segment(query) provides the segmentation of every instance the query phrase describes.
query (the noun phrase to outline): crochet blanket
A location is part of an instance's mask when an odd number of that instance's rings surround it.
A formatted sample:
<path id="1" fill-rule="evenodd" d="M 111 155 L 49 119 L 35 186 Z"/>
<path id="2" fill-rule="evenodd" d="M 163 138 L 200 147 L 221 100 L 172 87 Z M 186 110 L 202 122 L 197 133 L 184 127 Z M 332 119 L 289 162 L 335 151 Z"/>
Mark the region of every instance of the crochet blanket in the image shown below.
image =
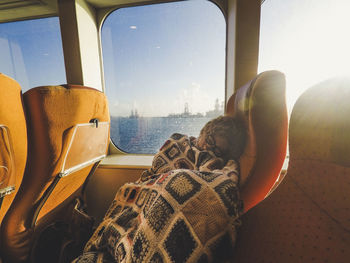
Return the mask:
<path id="1" fill-rule="evenodd" d="M 179 134 L 173 134 L 154 158 L 152 168 L 144 172 L 138 182 L 126 184 L 119 189 L 104 219 L 88 242 L 82 255 L 76 259 L 74 263 L 99 262 L 223 262 L 229 261 L 236 236 L 236 228 L 240 223 L 240 216 L 242 212 L 242 206 L 237 185 L 239 178 L 237 162 L 230 160 L 225 164 L 211 152 L 198 150 L 194 145 L 195 139 Z"/>

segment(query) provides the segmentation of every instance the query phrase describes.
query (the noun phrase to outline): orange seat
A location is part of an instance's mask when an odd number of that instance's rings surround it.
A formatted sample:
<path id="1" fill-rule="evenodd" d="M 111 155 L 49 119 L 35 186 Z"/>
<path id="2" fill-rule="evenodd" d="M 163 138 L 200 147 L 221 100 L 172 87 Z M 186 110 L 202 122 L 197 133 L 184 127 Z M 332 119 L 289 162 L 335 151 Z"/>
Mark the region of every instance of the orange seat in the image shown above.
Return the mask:
<path id="1" fill-rule="evenodd" d="M 243 200 L 245 212 L 265 198 L 273 186 L 280 174 L 286 154 L 288 123 L 288 119 L 285 98 L 285 77 L 281 72 L 275 71 L 267 71 L 258 75 L 252 80 L 235 92 L 228 102 L 226 111 L 228 115 L 236 116 L 244 121 L 247 127 L 248 137 L 246 149 L 240 159 L 241 178 L 247 178 L 241 189 L 241 197 Z"/>
<path id="2" fill-rule="evenodd" d="M 27 156 L 27 134 L 26 125 L 22 103 L 21 86 L 14 80 L 5 75 L 0 73 L 0 184 L 0 193 L 2 205 L 0 212 L 0 223 L 13 200 L 22 180 Z"/>
<path id="3" fill-rule="evenodd" d="M 28 261 L 34 241 L 39 237 L 40 231 L 55 220 L 64 219 L 70 216 L 69 210 L 75 205 L 76 197 L 82 197 L 84 183 L 98 162 L 95 157 L 88 154 L 95 150 L 95 138 L 86 133 L 85 129 L 93 130 L 93 126 L 99 127 L 98 123 L 88 124 L 91 120 L 109 124 L 109 114 L 106 96 L 100 91 L 90 88 L 74 85 L 65 86 L 56 86 L 38 87 L 28 91 L 23 95 L 27 118 L 28 136 L 28 160 L 23 180 L 18 193 L 9 211 L 3 221 L 2 234 L 3 243 L 1 252 L 6 262 L 24 262 Z M 106 153 L 109 139 L 109 128 L 104 136 L 105 143 L 97 151 Z M 80 156 L 89 156 L 89 162 L 85 162 Z"/>
<path id="4" fill-rule="evenodd" d="M 299 98 L 293 109 L 290 122 L 289 137 L 290 160 L 286 176 L 277 188 L 263 201 L 243 216 L 243 224 L 239 232 L 235 255 L 232 262 L 252 263 L 261 262 L 281 262 L 285 263 L 306 262 L 334 262 L 341 263 L 349 262 L 350 256 L 350 121 L 350 79 L 333 79 L 319 84 L 308 90 Z"/>

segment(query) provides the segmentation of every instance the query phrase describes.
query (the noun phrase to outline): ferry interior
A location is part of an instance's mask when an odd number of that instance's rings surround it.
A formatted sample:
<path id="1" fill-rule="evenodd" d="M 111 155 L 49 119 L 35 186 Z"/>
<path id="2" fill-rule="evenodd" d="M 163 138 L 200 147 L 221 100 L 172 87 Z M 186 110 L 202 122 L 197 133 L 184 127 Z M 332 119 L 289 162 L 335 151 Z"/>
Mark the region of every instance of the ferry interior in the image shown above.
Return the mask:
<path id="1" fill-rule="evenodd" d="M 348 32 L 350 24 L 350 4 L 348 0 L 193 0 L 180 1 L 158 0 L 4 0 L 0 2 L 0 258 L 3 263 L 70 262 L 81 254 L 87 242 L 104 217 L 119 188 L 126 183 L 138 181 L 143 171 L 151 168 L 154 155 L 170 135 L 176 132 L 198 137 L 202 125 L 220 115 L 233 116 L 242 121 L 246 130 L 247 142 L 239 161 L 241 179 L 239 189 L 243 207 L 234 247 L 224 242 L 210 246 L 212 255 L 207 262 L 228 262 L 220 259 L 220 251 L 231 250 L 229 262 L 250 263 L 263 262 L 350 263 L 350 39 Z M 188 262 L 192 262 L 182 249 L 181 238 L 175 249 Z M 151 260 L 148 255 L 136 258 L 134 262 L 164 262 Z M 203 226 L 208 233 L 214 228 L 209 224 Z M 185 262 L 170 255 L 171 262 Z M 227 190 L 228 203 L 234 199 Z M 169 253 L 165 248 L 160 253 Z"/>

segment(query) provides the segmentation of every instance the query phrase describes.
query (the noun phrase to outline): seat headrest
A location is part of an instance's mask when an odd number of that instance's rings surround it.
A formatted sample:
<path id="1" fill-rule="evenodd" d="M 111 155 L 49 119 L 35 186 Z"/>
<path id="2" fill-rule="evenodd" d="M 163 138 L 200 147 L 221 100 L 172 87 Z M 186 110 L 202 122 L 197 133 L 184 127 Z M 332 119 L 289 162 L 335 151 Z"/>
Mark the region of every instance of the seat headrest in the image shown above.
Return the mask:
<path id="1" fill-rule="evenodd" d="M 290 136 L 290 152 L 291 158 L 298 159 L 320 160 L 334 163 L 345 166 L 350 166 L 350 79 L 342 78 L 337 78 L 325 81 L 309 89 L 299 98 L 294 107 L 291 115 Z"/>
<path id="2" fill-rule="evenodd" d="M 245 212 L 265 198 L 274 184 L 280 173 L 285 158 L 287 141 L 288 124 L 288 120 L 285 96 L 285 78 L 284 74 L 278 71 L 267 71 L 258 75 L 252 80 L 235 92 L 228 101 L 226 111 L 228 115 L 232 115 L 241 119 L 246 125 L 248 137 L 246 149 L 240 159 L 241 171 L 241 178 L 247 178 L 246 182 L 241 188 L 241 195 L 244 202 Z"/>
<path id="3" fill-rule="evenodd" d="M 350 174 L 350 79 L 344 78 L 334 78 L 321 83 L 311 88 L 302 94 L 294 106 L 291 117 L 289 135 L 289 139 L 290 159 L 287 176 L 291 177 L 313 202 L 329 216 L 335 220 L 344 228 L 350 231 L 350 209 L 349 211 Z"/>

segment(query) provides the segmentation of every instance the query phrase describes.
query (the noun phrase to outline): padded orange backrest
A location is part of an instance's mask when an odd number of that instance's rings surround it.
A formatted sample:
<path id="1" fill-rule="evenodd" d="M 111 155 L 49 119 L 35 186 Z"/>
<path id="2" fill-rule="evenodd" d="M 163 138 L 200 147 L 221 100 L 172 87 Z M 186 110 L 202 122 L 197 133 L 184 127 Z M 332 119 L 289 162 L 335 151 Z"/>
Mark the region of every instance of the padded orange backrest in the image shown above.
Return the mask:
<path id="1" fill-rule="evenodd" d="M 7 127 L 9 131 L 11 144 L 13 151 L 13 170 L 15 178 L 15 191 L 4 197 L 0 212 L 0 223 L 13 200 L 22 180 L 27 156 L 27 135 L 26 124 L 23 110 L 21 88 L 19 84 L 14 80 L 5 75 L 0 73 L 0 125 L 3 125 Z M 7 147 L 6 145 L 0 144 L 0 151 L 8 151 L 3 147 Z"/>
<path id="2" fill-rule="evenodd" d="M 38 87 L 28 91 L 23 95 L 27 118 L 28 136 L 28 160 L 23 180 L 18 193 L 8 213 L 5 217 L 1 235 L 4 241 L 2 252 L 7 262 L 23 262 L 27 260 L 33 238 L 33 234 L 43 221 L 73 194 L 80 190 L 90 172 L 92 165 L 60 179 L 54 189 L 49 195 L 44 193 L 53 185 L 62 166 L 62 154 L 65 150 L 66 144 L 66 138 L 70 133 L 72 127 L 77 124 L 86 123 L 93 119 L 97 119 L 101 122 L 109 122 L 109 114 L 106 96 L 101 92 L 94 89 L 75 85 L 68 85 L 64 86 L 56 86 Z M 43 204 L 39 214 L 38 208 Z M 43 196 L 49 196 L 45 201 Z"/>
<path id="3" fill-rule="evenodd" d="M 248 138 L 246 148 L 240 160 L 241 172 L 241 176 L 248 178 L 246 182 L 241 189 L 241 197 L 244 203 L 244 211 L 247 211 L 266 197 L 279 175 L 285 158 L 287 142 L 288 122 L 287 111 L 285 99 L 285 77 L 281 72 L 275 71 L 267 71 L 260 74 L 241 88 L 237 90 L 233 96 L 229 99 L 226 110 L 227 114 L 236 116 L 243 120 L 247 128 Z"/>
<path id="4" fill-rule="evenodd" d="M 286 263 L 303 262 L 349 262 L 350 256 L 350 119 L 350 80 L 340 79 L 334 79 L 319 84 L 305 92 L 298 100 L 293 109 L 290 122 L 289 136 L 290 160 L 286 176 L 279 186 L 266 199 L 243 216 L 243 224 L 240 230 L 234 258 L 232 262 L 254 263 L 259 262 L 282 262 Z"/>

